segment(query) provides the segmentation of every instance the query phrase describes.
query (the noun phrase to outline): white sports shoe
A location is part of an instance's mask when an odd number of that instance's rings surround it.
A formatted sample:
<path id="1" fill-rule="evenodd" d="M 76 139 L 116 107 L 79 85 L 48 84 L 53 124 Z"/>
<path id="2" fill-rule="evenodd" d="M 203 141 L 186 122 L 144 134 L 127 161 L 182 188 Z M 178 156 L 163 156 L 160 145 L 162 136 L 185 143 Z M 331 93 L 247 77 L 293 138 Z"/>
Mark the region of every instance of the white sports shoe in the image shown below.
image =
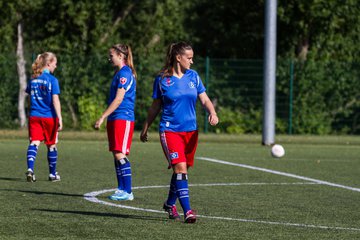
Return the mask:
<path id="1" fill-rule="evenodd" d="M 61 180 L 60 175 L 59 176 L 57 172 L 56 171 L 55 175 L 51 174 L 49 174 L 49 181 L 53 182 L 60 181 Z"/>
<path id="2" fill-rule="evenodd" d="M 133 193 L 128 193 L 122 190 L 117 190 L 113 195 L 109 196 L 109 199 L 119 201 L 131 201 L 135 198 L 134 197 Z"/>
<path id="3" fill-rule="evenodd" d="M 34 175 L 33 171 L 29 168 L 25 174 L 26 174 L 27 182 L 36 182 L 35 173 Z"/>

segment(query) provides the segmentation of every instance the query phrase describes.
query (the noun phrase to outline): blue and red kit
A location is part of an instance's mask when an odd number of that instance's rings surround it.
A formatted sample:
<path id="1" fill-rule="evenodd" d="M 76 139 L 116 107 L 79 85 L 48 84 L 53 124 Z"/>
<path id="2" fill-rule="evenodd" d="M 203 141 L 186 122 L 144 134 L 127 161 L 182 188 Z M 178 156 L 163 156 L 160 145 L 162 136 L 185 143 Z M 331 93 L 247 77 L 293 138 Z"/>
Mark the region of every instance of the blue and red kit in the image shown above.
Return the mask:
<path id="1" fill-rule="evenodd" d="M 156 77 L 153 88 L 153 99 L 162 99 L 162 113 L 159 130 L 161 132 L 167 131 L 178 132 L 185 132 L 197 130 L 196 113 L 196 103 L 198 95 L 202 93 L 206 90 L 197 72 L 189 69 L 184 74 L 181 79 L 174 76 L 166 77 L 162 78 L 161 76 Z"/>
<path id="2" fill-rule="evenodd" d="M 26 174 L 27 176 L 27 181 L 35 182 L 34 167 L 38 149 L 38 146 L 33 141 L 43 141 L 48 147 L 48 153 L 47 155 L 49 167 L 49 180 L 61 180 L 56 171 L 57 159 L 58 158 L 57 149 L 53 145 L 58 142 L 58 136 L 59 120 L 54 107 L 53 98 L 54 95 L 60 95 L 60 90 L 58 80 L 52 75 L 48 69 L 44 69 L 39 77 L 37 77 L 30 80 L 25 91 L 30 95 L 30 105 L 29 124 L 28 126 L 30 143 L 27 152 L 27 162 L 28 170 Z"/>
<path id="3" fill-rule="evenodd" d="M 159 127 L 161 144 L 165 155 L 168 161 L 168 167 L 169 169 L 175 165 L 181 163 L 186 163 L 187 168 L 193 166 L 194 162 L 194 156 L 196 151 L 198 139 L 198 128 L 196 118 L 196 103 L 199 95 L 205 92 L 205 88 L 198 74 L 193 70 L 187 70 L 180 79 L 174 76 L 164 77 L 158 76 L 155 80 L 153 88 L 153 99 L 161 99 L 162 113 Z M 190 206 L 188 179 L 187 173 L 175 173 L 175 167 L 170 183 L 170 187 L 167 200 L 164 205 L 164 210 L 175 208 L 175 212 L 177 215 L 175 204 L 178 198 L 183 209 L 186 220 L 192 213 Z M 172 211 L 171 217 L 174 215 L 173 209 Z"/>
<path id="4" fill-rule="evenodd" d="M 60 90 L 58 80 L 54 76 L 50 74 L 49 70 L 45 69 L 39 77 L 30 80 L 27 87 L 26 91 L 30 96 L 30 117 L 35 116 L 33 117 L 53 118 L 57 117 L 53 104 L 52 99 L 52 95 L 60 95 Z"/>
<path id="5" fill-rule="evenodd" d="M 136 95 L 136 80 L 134 76 L 130 67 L 125 65 L 117 72 L 113 78 L 110 89 L 110 96 L 108 102 L 109 106 L 112 103 L 116 96 L 118 88 L 125 88 L 125 95 L 119 107 L 112 113 L 107 117 L 108 121 L 118 119 L 131 121 L 135 121 L 135 116 L 134 111 Z"/>
<path id="6" fill-rule="evenodd" d="M 106 124 L 109 147 L 109 151 L 116 152 L 120 152 L 127 156 L 130 152 L 134 127 L 135 116 L 134 111 L 136 95 L 136 79 L 130 67 L 125 64 L 114 76 L 110 88 L 110 96 L 108 102 L 109 107 L 115 99 L 119 89 L 124 89 L 125 91 L 123 98 L 120 104 L 107 118 L 107 126 Z M 131 169 L 131 164 L 127 157 L 119 159 L 114 155 L 114 163 L 118 186 L 118 191 L 113 194 L 109 198 L 113 200 L 132 200 L 133 198 L 131 187 L 132 182 Z"/>
<path id="7" fill-rule="evenodd" d="M 41 75 L 29 81 L 26 91 L 30 96 L 30 103 L 29 126 L 29 140 L 33 141 L 37 140 L 42 141 L 47 145 L 52 145 L 58 142 L 58 137 L 58 131 L 57 131 L 59 124 L 58 120 L 53 103 L 53 95 L 60 95 L 60 90 L 58 80 L 52 75 L 50 73 L 48 69 L 44 69 Z"/>
<path id="8" fill-rule="evenodd" d="M 134 127 L 135 116 L 134 111 L 136 95 L 136 80 L 130 67 L 125 65 L 114 75 L 111 85 L 110 90 L 110 95 L 108 103 L 110 105 L 114 101 L 117 92 L 119 88 L 125 88 L 125 93 L 124 97 L 118 108 L 108 116 L 107 121 L 107 129 L 109 145 L 109 151 L 118 151 L 123 153 L 127 155 L 130 151 Z"/>
<path id="9" fill-rule="evenodd" d="M 206 90 L 197 72 L 193 70 L 187 70 L 183 76 L 180 79 L 174 76 L 166 77 L 158 76 L 155 80 L 153 88 L 153 99 L 162 99 L 162 114 L 159 128 L 161 144 L 165 155 L 169 163 L 169 167 L 180 162 L 186 162 L 188 166 L 193 166 L 195 151 L 196 151 L 198 136 L 197 130 L 198 128 L 196 118 L 196 104 L 198 96 Z"/>

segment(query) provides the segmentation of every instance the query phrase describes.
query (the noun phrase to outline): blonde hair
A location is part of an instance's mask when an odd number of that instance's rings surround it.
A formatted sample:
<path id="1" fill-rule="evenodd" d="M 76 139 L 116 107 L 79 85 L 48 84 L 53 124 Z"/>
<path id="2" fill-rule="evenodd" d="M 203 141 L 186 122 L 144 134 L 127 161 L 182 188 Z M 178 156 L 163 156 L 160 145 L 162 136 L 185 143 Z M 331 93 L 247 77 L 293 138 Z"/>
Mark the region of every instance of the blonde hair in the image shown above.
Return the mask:
<path id="1" fill-rule="evenodd" d="M 120 43 L 112 46 L 111 49 L 114 49 L 118 54 L 122 53 L 125 57 L 126 64 L 131 68 L 133 74 L 137 79 L 137 74 L 134 66 L 133 59 L 132 51 L 130 46 L 125 44 L 120 44 Z"/>
<path id="2" fill-rule="evenodd" d="M 56 59 L 56 55 L 54 53 L 50 52 L 45 52 L 43 53 L 38 55 L 34 62 L 33 61 L 32 68 L 33 71 L 32 78 L 38 77 L 41 74 L 43 70 L 47 65 L 48 64 L 52 62 Z"/>

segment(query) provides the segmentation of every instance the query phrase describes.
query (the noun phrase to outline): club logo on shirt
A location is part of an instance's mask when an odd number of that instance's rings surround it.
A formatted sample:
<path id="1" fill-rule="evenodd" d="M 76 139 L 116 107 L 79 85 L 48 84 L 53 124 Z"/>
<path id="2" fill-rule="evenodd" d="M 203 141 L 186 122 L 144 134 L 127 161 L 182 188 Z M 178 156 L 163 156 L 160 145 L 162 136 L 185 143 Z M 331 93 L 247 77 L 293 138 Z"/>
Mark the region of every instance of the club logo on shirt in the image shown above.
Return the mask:
<path id="1" fill-rule="evenodd" d="M 167 86 L 171 86 L 175 83 L 173 82 L 172 82 L 170 78 L 167 78 L 166 80 L 166 84 Z"/>
<path id="2" fill-rule="evenodd" d="M 188 84 L 191 89 L 194 88 L 195 88 L 195 84 L 193 82 L 189 82 L 189 84 Z"/>
<path id="3" fill-rule="evenodd" d="M 120 79 L 120 83 L 124 85 L 127 81 L 128 80 L 124 77 L 123 77 L 121 78 Z"/>
<path id="4" fill-rule="evenodd" d="M 174 153 L 170 153 L 170 158 L 172 159 L 176 159 L 180 156 L 178 156 L 178 152 L 172 152 Z"/>

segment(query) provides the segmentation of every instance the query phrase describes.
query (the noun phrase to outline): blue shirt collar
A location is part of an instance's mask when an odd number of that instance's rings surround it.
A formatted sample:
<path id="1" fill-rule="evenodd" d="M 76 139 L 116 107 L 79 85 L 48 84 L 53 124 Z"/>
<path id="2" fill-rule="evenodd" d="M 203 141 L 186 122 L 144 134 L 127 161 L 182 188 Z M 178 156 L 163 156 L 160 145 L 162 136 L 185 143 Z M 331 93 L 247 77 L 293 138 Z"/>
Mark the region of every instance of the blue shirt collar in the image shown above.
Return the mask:
<path id="1" fill-rule="evenodd" d="M 50 70 L 45 68 L 44 70 L 43 68 L 43 73 L 47 73 L 50 74 Z"/>

